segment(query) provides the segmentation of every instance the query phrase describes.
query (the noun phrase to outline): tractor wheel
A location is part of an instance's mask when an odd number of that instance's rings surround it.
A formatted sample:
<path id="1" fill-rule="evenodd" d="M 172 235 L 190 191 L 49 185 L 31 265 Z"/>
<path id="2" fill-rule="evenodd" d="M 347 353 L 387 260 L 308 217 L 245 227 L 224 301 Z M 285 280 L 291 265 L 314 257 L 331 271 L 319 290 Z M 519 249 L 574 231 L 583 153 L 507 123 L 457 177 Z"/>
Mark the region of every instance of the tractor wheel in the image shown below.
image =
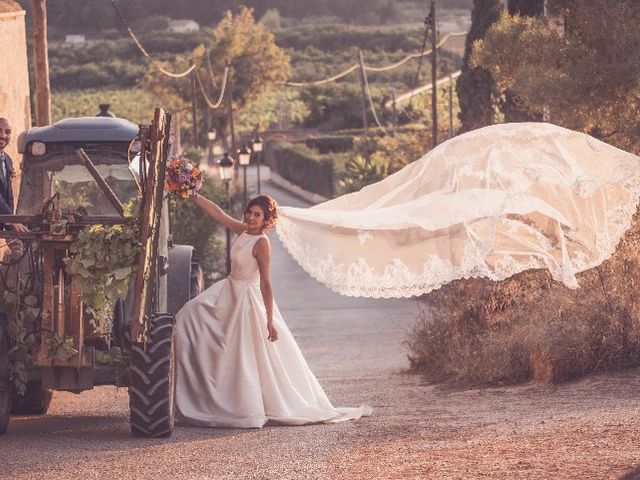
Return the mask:
<path id="1" fill-rule="evenodd" d="M 202 292 L 204 289 L 204 277 L 202 269 L 199 260 L 194 256 L 191 261 L 190 276 L 190 299 L 192 299 Z"/>
<path id="2" fill-rule="evenodd" d="M 167 295 L 167 306 L 168 312 L 175 314 L 190 300 L 202 292 L 204 284 L 203 275 L 199 260 L 193 247 L 182 245 L 176 245 L 169 251 L 169 262 L 167 283 L 171 286 Z"/>
<path id="3" fill-rule="evenodd" d="M 8 350 L 9 340 L 6 327 L 6 315 L 0 312 L 0 434 L 3 434 L 7 429 L 10 418 L 12 398 L 12 385 L 10 380 Z"/>
<path id="4" fill-rule="evenodd" d="M 174 381 L 175 375 L 175 351 L 174 316 L 169 314 L 156 314 L 151 320 L 149 339 L 146 345 L 139 343 L 132 343 L 130 361 L 130 381 L 129 388 L 130 422 L 132 435 L 136 437 L 169 437 L 173 431 L 175 415 Z"/>
<path id="5" fill-rule="evenodd" d="M 41 388 L 41 382 L 33 381 L 27 383 L 25 395 L 20 395 L 15 392 L 13 393 L 11 413 L 25 415 L 41 415 L 46 414 L 53 396 L 52 390 L 45 389 Z"/>
<path id="6" fill-rule="evenodd" d="M 0 390 L 0 435 L 6 432 L 9 423 L 11 410 L 11 405 L 12 399 L 11 388 L 7 388 L 6 390 Z"/>

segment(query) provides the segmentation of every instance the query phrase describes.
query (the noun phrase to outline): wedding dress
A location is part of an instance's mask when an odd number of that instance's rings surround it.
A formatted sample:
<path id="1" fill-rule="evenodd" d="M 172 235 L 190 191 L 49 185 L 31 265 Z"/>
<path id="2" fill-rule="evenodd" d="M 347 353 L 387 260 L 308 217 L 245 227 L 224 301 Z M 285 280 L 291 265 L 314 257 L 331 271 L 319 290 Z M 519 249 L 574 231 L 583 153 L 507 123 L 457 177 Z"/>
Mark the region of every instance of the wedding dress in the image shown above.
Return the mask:
<path id="1" fill-rule="evenodd" d="M 478 277 L 500 280 L 527 269 L 544 268 L 557 280 L 572 288 L 577 288 L 576 273 L 598 265 L 612 255 L 623 233 L 628 229 L 640 195 L 640 159 L 590 136 L 546 123 L 511 123 L 482 128 L 450 139 L 398 172 L 357 192 L 342 196 L 310 208 L 280 207 L 276 230 L 285 248 L 311 276 L 343 295 L 373 297 L 407 297 L 426 293 L 456 279 Z"/>
<path id="2" fill-rule="evenodd" d="M 261 427 L 268 421 L 288 425 L 341 421 L 372 415 L 371 407 L 347 408 L 334 408 L 305 360 L 274 302 L 273 309 L 273 323 L 278 332 L 278 340 L 274 342 L 268 340 L 266 312 L 259 285 L 260 278 L 257 262 L 251 253 L 255 243 L 266 235 L 251 235 L 245 232 L 238 236 L 231 248 L 232 267 L 230 277 L 218 282 L 186 304 L 176 315 L 177 347 L 176 407 L 179 421 L 196 426 L 243 428 Z"/>

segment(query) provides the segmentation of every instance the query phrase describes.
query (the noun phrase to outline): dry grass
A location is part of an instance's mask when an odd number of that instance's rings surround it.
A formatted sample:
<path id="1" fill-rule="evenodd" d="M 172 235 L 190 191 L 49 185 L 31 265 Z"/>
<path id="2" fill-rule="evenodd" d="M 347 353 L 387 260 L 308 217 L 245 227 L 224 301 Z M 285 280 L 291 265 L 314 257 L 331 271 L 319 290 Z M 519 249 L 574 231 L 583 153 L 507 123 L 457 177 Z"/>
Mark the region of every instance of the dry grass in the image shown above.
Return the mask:
<path id="1" fill-rule="evenodd" d="M 499 283 L 475 279 L 456 282 L 425 296 L 422 314 L 406 342 L 411 350 L 410 361 L 413 369 L 422 372 L 432 381 L 453 380 L 474 383 L 515 383 L 532 380 L 557 382 L 574 379 L 589 373 L 619 370 L 640 365 L 640 217 L 636 213 L 633 226 L 622 239 L 615 254 L 600 266 L 579 275 L 580 289 L 571 290 L 552 280 L 546 271 L 527 271 Z"/>

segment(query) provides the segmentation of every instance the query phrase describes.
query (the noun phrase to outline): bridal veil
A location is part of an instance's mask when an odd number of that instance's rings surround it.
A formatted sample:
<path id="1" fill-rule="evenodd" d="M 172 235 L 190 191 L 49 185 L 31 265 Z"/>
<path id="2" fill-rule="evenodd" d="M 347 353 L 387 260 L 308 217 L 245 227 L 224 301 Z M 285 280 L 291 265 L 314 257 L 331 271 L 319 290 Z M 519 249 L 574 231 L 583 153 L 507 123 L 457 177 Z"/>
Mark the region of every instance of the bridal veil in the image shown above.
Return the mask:
<path id="1" fill-rule="evenodd" d="M 311 276 L 343 295 L 374 297 L 407 297 L 426 293 L 455 279 L 477 277 L 501 280 L 526 269 L 547 268 L 554 278 L 573 288 L 577 287 L 576 274 L 599 264 L 613 253 L 624 231 L 629 228 L 640 195 L 640 158 L 586 135 L 546 123 L 514 123 L 491 126 L 461 135 L 449 140 L 398 172 L 375 184 L 310 208 L 280 207 L 277 233 L 291 255 Z"/>

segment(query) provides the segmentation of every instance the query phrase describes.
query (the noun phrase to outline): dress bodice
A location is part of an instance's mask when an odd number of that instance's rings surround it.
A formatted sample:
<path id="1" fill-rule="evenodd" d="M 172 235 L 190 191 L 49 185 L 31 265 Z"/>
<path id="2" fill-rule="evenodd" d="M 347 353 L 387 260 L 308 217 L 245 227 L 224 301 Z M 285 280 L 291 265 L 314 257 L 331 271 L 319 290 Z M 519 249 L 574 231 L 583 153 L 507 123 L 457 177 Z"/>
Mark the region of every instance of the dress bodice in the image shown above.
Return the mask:
<path id="1" fill-rule="evenodd" d="M 265 234 L 256 235 L 252 235 L 245 232 L 242 232 L 233 243 L 231 250 L 231 272 L 229 276 L 232 280 L 240 281 L 252 284 L 259 284 L 260 278 L 258 264 L 252 253 L 255 243 L 261 238 L 267 238 Z"/>

